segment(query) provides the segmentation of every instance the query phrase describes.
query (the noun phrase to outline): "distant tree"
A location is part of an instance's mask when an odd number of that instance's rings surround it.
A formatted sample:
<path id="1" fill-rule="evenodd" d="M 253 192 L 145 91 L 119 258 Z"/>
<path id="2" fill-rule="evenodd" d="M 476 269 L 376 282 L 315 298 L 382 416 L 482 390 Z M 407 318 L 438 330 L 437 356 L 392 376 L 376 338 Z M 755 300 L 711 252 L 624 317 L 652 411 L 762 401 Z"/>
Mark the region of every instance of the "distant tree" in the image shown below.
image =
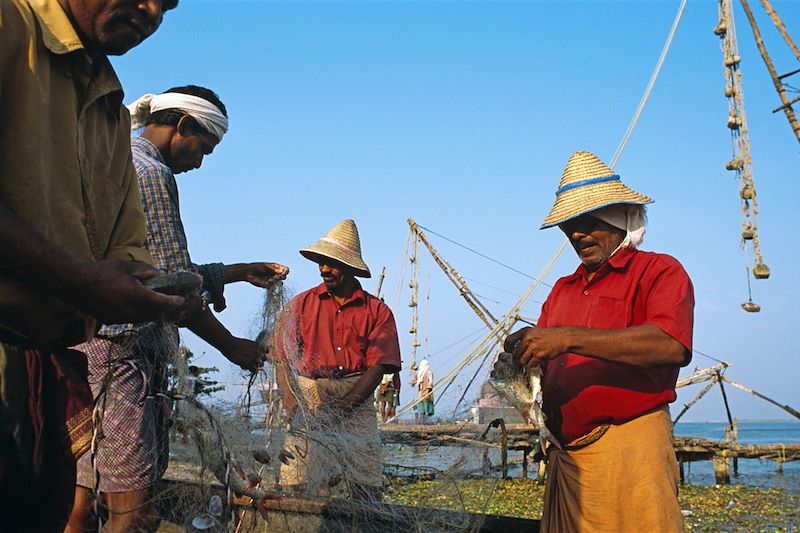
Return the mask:
<path id="1" fill-rule="evenodd" d="M 181 346 L 180 351 L 179 362 L 170 364 L 170 391 L 173 397 L 179 396 L 179 391 L 181 386 L 180 382 L 181 378 L 185 378 L 188 383 L 188 388 L 187 393 L 196 398 L 203 396 L 210 397 L 213 393 L 225 390 L 225 385 L 219 385 L 217 381 L 208 378 L 210 374 L 219 372 L 218 367 L 202 367 L 192 364 L 192 360 L 197 356 L 186 346 Z M 181 368 L 185 369 L 182 373 Z"/>
<path id="2" fill-rule="evenodd" d="M 181 434 L 183 443 L 187 442 L 189 430 L 189 423 L 182 417 L 181 408 L 181 399 L 187 395 L 193 398 L 209 397 L 214 393 L 225 390 L 225 386 L 218 384 L 218 382 L 208 378 L 209 375 L 219 371 L 217 367 L 201 367 L 191 364 L 196 355 L 186 346 L 181 346 L 178 358 L 169 364 L 169 393 L 173 401 L 173 424 L 170 435 L 172 441 L 176 441 L 177 433 Z"/>

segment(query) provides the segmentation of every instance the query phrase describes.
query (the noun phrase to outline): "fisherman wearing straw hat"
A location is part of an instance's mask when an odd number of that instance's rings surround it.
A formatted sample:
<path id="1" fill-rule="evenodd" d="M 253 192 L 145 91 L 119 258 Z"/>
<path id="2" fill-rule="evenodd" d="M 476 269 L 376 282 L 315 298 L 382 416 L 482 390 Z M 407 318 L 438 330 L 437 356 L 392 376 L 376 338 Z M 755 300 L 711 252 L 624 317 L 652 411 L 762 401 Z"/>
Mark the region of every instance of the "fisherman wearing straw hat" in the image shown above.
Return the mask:
<path id="1" fill-rule="evenodd" d="M 392 312 L 385 303 L 364 291 L 355 277 L 370 277 L 369 269 L 362 259 L 360 240 L 356 224 L 351 220 L 343 220 L 316 243 L 300 251 L 303 256 L 318 264 L 323 283 L 300 294 L 290 301 L 276 324 L 270 347 L 270 355 L 278 370 L 278 380 L 285 408 L 292 418 L 292 427 L 285 446 L 291 456 L 281 470 L 281 483 L 284 489 L 305 490 L 314 496 L 332 491 L 348 496 L 378 498 L 382 485 L 382 458 L 373 395 L 384 375 L 399 371 L 401 366 L 398 336 Z"/>
<path id="2" fill-rule="evenodd" d="M 670 256 L 637 250 L 644 235 L 645 217 L 644 206 L 653 200 L 626 187 L 612 170 L 590 152 L 577 152 L 569 159 L 556 194 L 556 202 L 541 229 L 557 226 L 565 233 L 581 262 L 576 272 L 557 281 L 542 308 L 537 327 L 523 328 L 508 337 L 504 346 L 523 366 L 543 368 L 543 408 L 553 440 L 547 451 L 548 463 L 542 530 L 556 532 L 601 531 L 679 531 L 684 528 L 677 498 L 679 475 L 672 443 L 672 424 L 667 405 L 676 399 L 675 386 L 680 367 L 687 365 L 691 359 L 694 298 L 691 281 L 679 262 Z"/>

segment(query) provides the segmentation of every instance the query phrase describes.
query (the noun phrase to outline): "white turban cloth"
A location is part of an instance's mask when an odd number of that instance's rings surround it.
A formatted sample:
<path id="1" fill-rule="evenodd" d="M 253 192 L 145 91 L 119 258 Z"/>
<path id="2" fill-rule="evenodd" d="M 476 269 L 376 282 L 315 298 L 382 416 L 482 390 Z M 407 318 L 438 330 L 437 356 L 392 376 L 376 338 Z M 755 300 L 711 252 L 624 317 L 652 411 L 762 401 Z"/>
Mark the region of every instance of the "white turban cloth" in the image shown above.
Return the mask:
<path id="1" fill-rule="evenodd" d="M 626 204 L 613 204 L 588 213 L 588 214 L 626 232 L 626 236 L 617 248 L 612 252 L 611 257 L 620 250 L 626 247 L 638 248 L 644 238 L 646 221 L 644 206 L 640 205 Z"/>
<path id="2" fill-rule="evenodd" d="M 427 360 L 421 360 L 417 373 L 417 382 L 420 382 L 424 377 L 426 373 L 430 372 L 429 363 Z"/>
<path id="3" fill-rule="evenodd" d="M 228 119 L 218 107 L 203 98 L 186 94 L 169 92 L 158 95 L 150 94 L 144 95 L 134 102 L 127 106 L 130 112 L 132 121 L 131 127 L 133 131 L 143 128 L 146 124 L 151 114 L 159 111 L 170 110 L 180 111 L 192 117 L 207 131 L 212 134 L 220 141 L 228 129 Z"/>

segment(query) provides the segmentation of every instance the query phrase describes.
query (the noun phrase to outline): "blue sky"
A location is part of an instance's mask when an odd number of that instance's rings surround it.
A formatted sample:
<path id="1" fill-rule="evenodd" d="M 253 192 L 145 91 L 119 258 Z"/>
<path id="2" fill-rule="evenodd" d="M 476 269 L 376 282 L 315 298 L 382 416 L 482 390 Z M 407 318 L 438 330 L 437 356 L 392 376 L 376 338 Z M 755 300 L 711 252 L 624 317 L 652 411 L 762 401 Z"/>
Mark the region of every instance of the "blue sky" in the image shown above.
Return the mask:
<path id="1" fill-rule="evenodd" d="M 201 169 L 178 177 L 182 212 L 195 262 L 275 260 L 292 268 L 288 286 L 297 293 L 319 283 L 317 267 L 296 253 L 345 217 L 357 220 L 366 260 L 376 275 L 386 265 L 385 300 L 396 312 L 405 362 L 410 358 L 408 291 L 399 278 L 409 219 L 531 275 L 538 273 L 563 239 L 558 229 L 539 231 L 567 159 L 575 150 L 589 150 L 609 162 L 640 100 L 678 8 L 679 1 L 571 2 L 262 2 L 184 0 L 153 37 L 115 63 L 129 102 L 144 93 L 190 83 L 204 85 L 218 92 L 230 111 L 231 131 Z M 732 157 L 719 40 L 711 31 L 717 22 L 716 1 L 689 1 L 671 52 L 638 127 L 616 169 L 628 185 L 655 198 L 643 248 L 678 257 L 692 277 L 696 291 L 695 348 L 732 364 L 727 376 L 800 409 L 798 290 L 791 277 L 800 254 L 795 212 L 800 194 L 799 147 L 784 116 L 770 112 L 780 104 L 738 2 L 736 16 L 758 202 L 762 250 L 772 278 L 753 283 L 753 299 L 763 307 L 760 314 L 747 314 L 738 306 L 747 299 L 745 268 L 752 261 L 741 251 L 738 185 L 724 165 Z M 421 277 L 431 302 L 421 304 L 421 323 L 429 338 L 419 355 L 430 353 L 433 372 L 442 376 L 470 346 L 452 342 L 480 331 L 482 325 L 424 253 Z M 498 316 L 529 286 L 530 279 L 491 263 L 433 235 L 431 240 L 483 298 Z M 219 318 L 237 335 L 253 336 L 263 292 L 245 285 L 228 287 L 229 308 Z M 796 69 L 797 62 L 757 3 L 752 2 L 768 47 L 780 73 Z M 789 417 L 782 411 L 736 390 L 728 393 L 734 414 L 742 419 Z M 222 381 L 237 382 L 241 379 L 218 353 L 189 334 L 184 341 L 208 363 L 224 368 Z M 687 420 L 721 419 L 725 416 L 718 391 L 688 411 Z M 800 26 L 800 2 L 773 2 L 797 40 Z M 547 280 L 549 284 L 576 268 L 577 257 L 568 249 Z M 543 285 L 524 312 L 535 318 L 549 288 Z M 696 395 L 697 387 L 681 393 L 676 408 Z M 714 364 L 697 354 L 690 368 Z M 375 279 L 363 283 L 374 291 Z"/>

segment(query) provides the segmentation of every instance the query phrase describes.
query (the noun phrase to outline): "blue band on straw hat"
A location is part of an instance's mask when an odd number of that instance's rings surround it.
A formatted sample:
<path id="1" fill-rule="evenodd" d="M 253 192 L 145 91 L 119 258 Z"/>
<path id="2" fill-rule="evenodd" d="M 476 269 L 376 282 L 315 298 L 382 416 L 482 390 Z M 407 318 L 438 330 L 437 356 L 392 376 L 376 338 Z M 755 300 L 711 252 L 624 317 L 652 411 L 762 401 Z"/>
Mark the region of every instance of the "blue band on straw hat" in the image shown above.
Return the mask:
<path id="1" fill-rule="evenodd" d="M 557 197 L 565 192 L 587 186 L 616 181 L 620 181 L 619 175 L 610 175 L 612 176 L 599 177 L 568 184 L 559 188 L 556 192 Z"/>

